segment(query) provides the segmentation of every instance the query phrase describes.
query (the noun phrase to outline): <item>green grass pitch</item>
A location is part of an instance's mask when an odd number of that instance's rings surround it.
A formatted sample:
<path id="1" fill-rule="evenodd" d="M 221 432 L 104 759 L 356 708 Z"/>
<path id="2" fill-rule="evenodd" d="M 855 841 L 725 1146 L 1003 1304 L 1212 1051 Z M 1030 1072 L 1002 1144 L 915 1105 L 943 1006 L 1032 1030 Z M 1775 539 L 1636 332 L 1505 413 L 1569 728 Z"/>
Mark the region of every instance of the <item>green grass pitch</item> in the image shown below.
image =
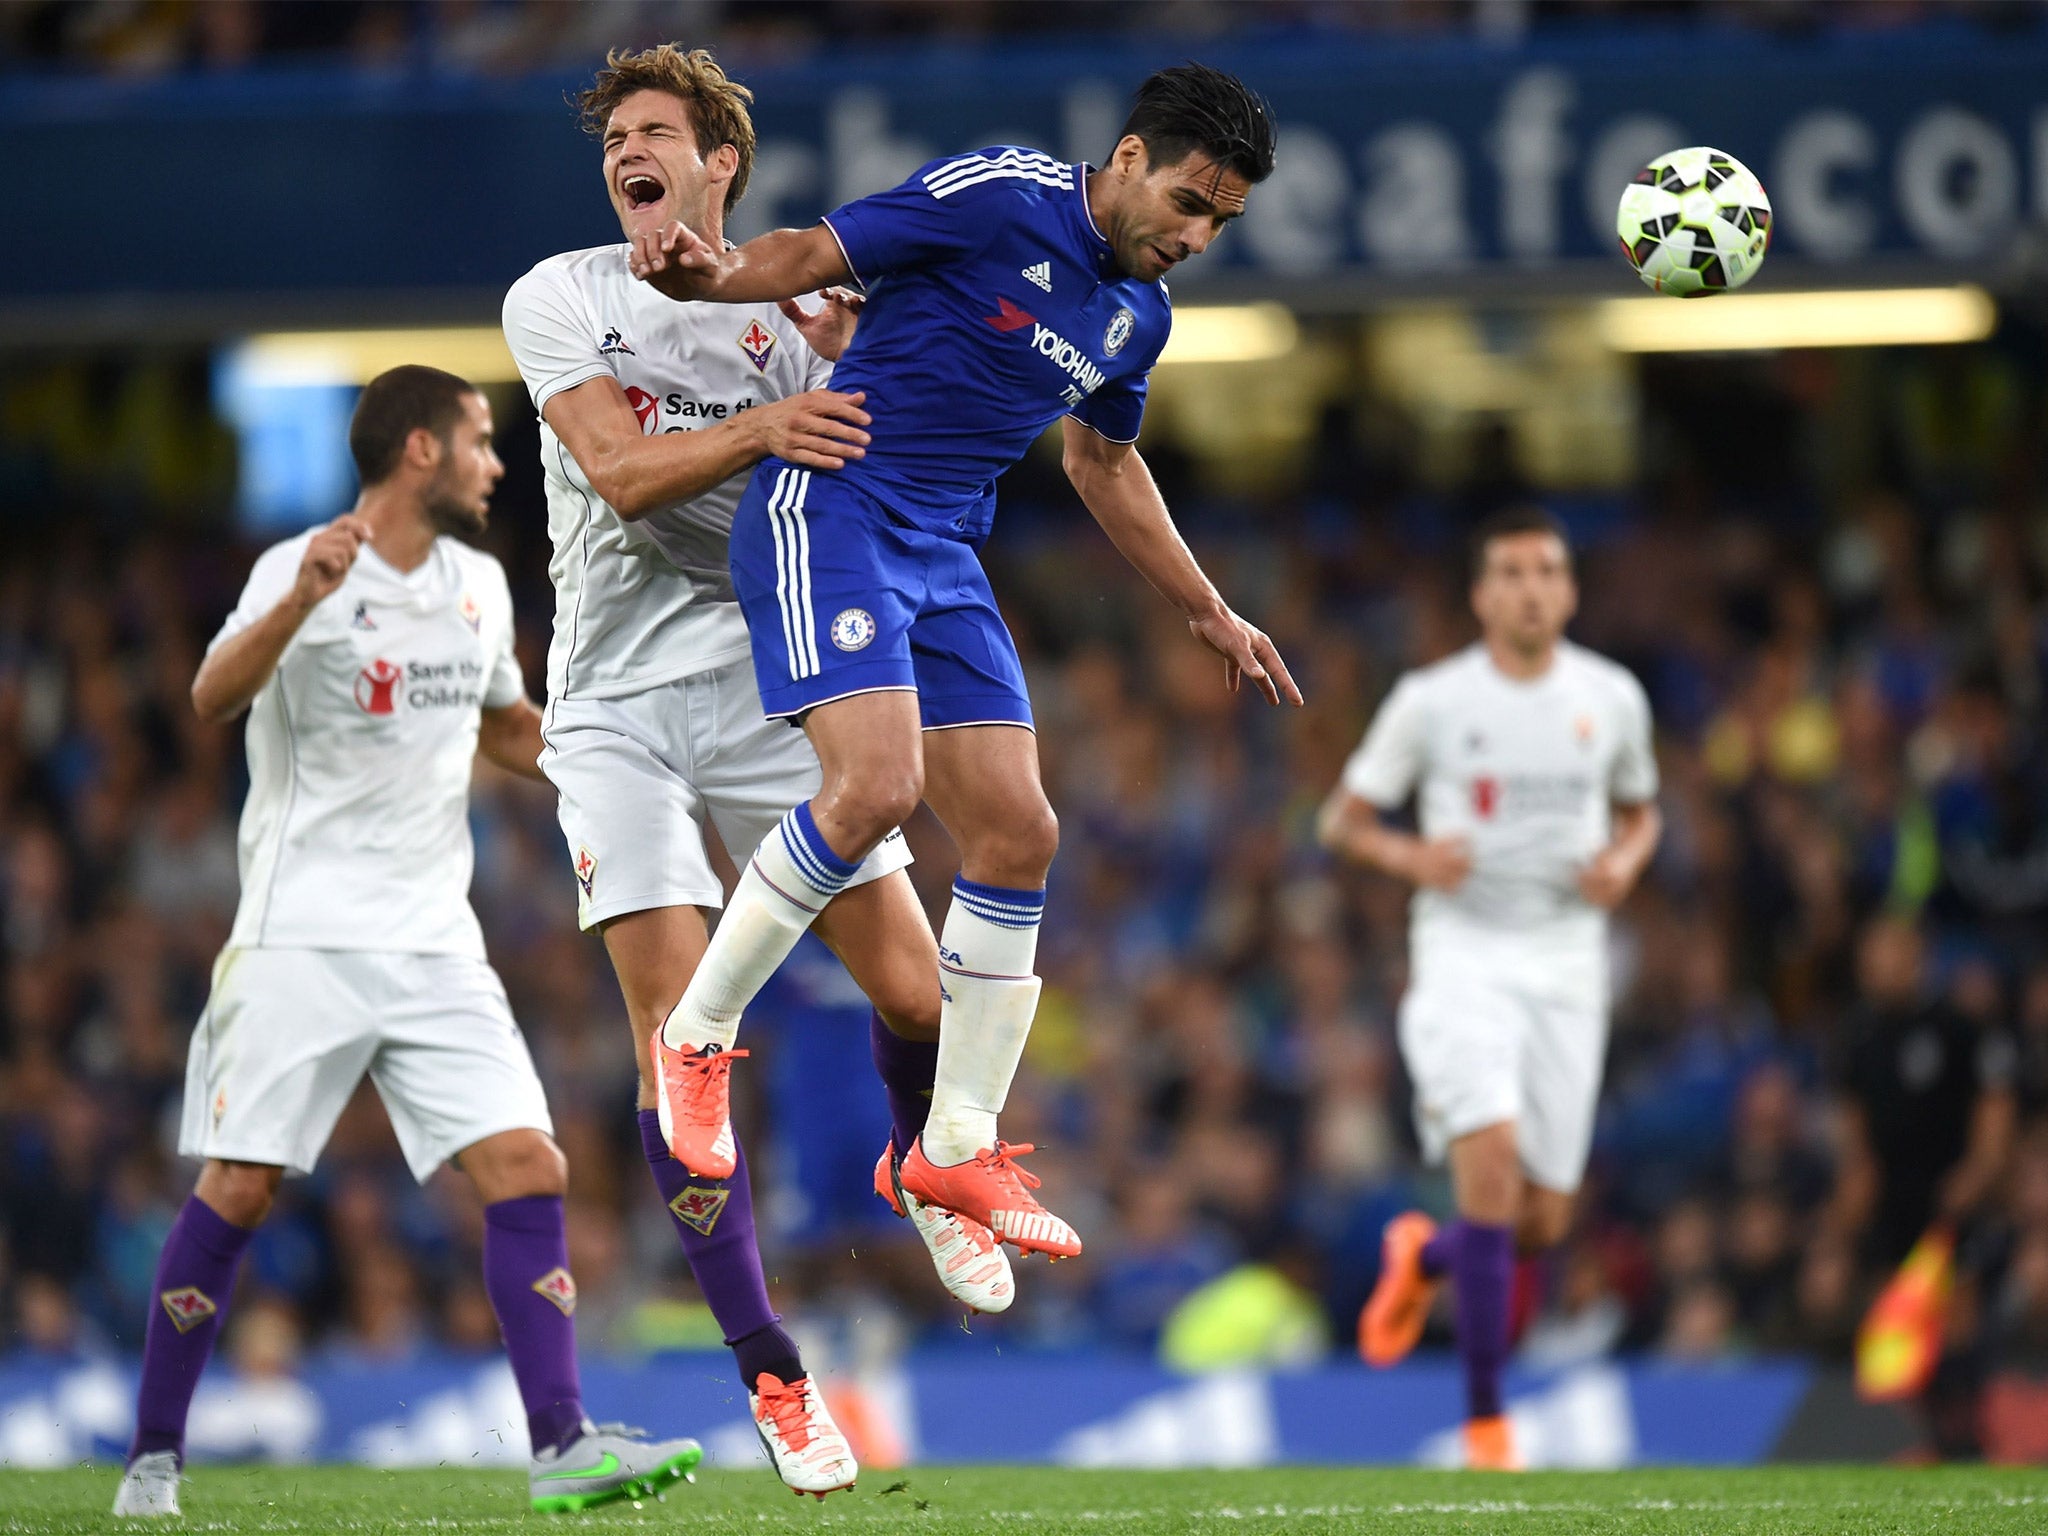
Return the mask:
<path id="1" fill-rule="evenodd" d="M 658 1501 L 574 1515 L 540 1516 L 527 1509 L 524 1476 L 456 1470 L 388 1472 L 351 1468 L 201 1467 L 184 1484 L 182 1521 L 118 1521 L 108 1513 L 118 1474 L 111 1468 L 0 1473 L 0 1536 L 56 1536 L 152 1528 L 212 1533 L 444 1533 L 681 1528 L 694 1532 L 767 1533 L 802 1530 L 1146 1536 L 1156 1532 L 1388 1532 L 1411 1536 L 1450 1532 L 1514 1535 L 1582 1531 L 1644 1533 L 1947 1533 L 1987 1536 L 2048 1530 L 2048 1472 L 1972 1469 L 1784 1468 L 1485 1475 L 1397 1470 L 1311 1468 L 1179 1473 L 947 1467 L 867 1474 L 857 1489 L 819 1503 L 795 1498 L 765 1473 L 705 1473 Z"/>

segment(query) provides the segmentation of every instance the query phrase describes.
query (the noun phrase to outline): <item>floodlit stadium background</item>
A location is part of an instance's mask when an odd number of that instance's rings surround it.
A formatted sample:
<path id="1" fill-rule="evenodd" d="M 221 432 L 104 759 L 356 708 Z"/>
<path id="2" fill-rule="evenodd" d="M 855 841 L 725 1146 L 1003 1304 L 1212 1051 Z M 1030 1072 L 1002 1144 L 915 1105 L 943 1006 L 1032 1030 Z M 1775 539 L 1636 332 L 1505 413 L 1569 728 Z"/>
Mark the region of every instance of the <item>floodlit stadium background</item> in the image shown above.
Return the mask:
<path id="1" fill-rule="evenodd" d="M 1669 832 L 1652 876 L 1615 925 L 1616 1024 L 1596 1156 L 1578 1232 L 1538 1278 L 1516 1384 L 1539 1458 L 1593 1463 L 1941 1452 L 2048 1459 L 2048 639 L 2048 11 L 2037 3 L 1629 4 L 1552 0 L 1108 4 L 164 0 L 14 0 L 0 12 L 0 1462 L 62 1462 L 119 1445 L 157 1245 L 193 1174 L 171 1154 L 185 1043 L 234 905 L 241 730 L 200 726 L 185 689 L 254 552 L 352 498 L 342 433 L 356 384 L 396 361 L 438 362 L 489 385 L 508 469 L 488 541 L 510 570 L 535 692 L 551 614 L 534 416 L 494 328 L 503 287 L 539 257 L 615 238 L 591 144 L 563 101 L 610 44 L 708 43 L 757 92 L 762 158 L 738 233 L 805 220 L 944 151 L 1012 140 L 1099 159 L 1142 73 L 1189 55 L 1239 71 L 1277 104 L 1281 169 L 1214 253 L 1175 276 L 1178 316 L 1141 445 L 1191 539 L 1246 614 L 1272 630 L 1311 700 L 1298 716 L 1231 699 L 1173 615 L 1111 555 L 1045 452 L 1008 476 L 989 563 L 1031 670 L 1050 794 L 1064 822 L 1042 953 L 1047 997 L 1005 1128 L 1038 1144 L 1049 1197 L 1090 1239 L 1082 1262 L 1025 1269 L 1016 1311 L 963 1332 L 915 1245 L 865 1189 L 884 1115 L 842 975 L 807 953 L 750 1021 L 744 1108 L 779 1304 L 872 1413 L 868 1455 L 989 1456 L 970 1428 L 995 1400 L 1029 1405 L 1020 1453 L 1079 1461 L 1415 1459 L 1458 1417 L 1444 1360 L 1367 1381 L 1347 1342 L 1388 1214 L 1448 1195 L 1417 1161 L 1390 1023 L 1403 978 L 1402 892 L 1332 868 L 1311 843 L 1311 813 L 1394 673 L 1464 643 L 1460 538 L 1489 509 L 1536 497 L 1565 517 L 1582 549 L 1583 639 L 1635 668 L 1656 705 Z M 219 1453 L 464 1457 L 508 1392 L 475 1263 L 478 1211 L 452 1176 L 416 1190 L 367 1091 L 313 1179 L 291 1184 L 255 1247 L 223 1355 L 253 1416 L 203 1392 L 194 1444 Z M 666 1430 L 743 1420 L 717 1342 L 639 1164 L 624 1014 L 599 945 L 575 931 L 572 877 L 545 793 L 479 769 L 475 899 L 571 1156 L 579 1324 L 595 1377 Z M 1886 913 L 1927 937 L 1926 988 L 1969 1021 L 2020 1119 L 1974 1224 L 1935 1412 L 1851 1409 L 1846 1351 L 1888 1251 L 1884 1214 L 1850 1223 L 1837 1127 L 1863 1013 L 1858 952 Z M 1702 141 L 1744 158 L 1776 201 L 1774 253 L 1749 293 L 1698 304 L 1646 298 L 1612 245 L 1613 198 L 1652 153 Z M 925 897 L 943 903 L 952 856 L 929 819 L 910 828 Z"/>

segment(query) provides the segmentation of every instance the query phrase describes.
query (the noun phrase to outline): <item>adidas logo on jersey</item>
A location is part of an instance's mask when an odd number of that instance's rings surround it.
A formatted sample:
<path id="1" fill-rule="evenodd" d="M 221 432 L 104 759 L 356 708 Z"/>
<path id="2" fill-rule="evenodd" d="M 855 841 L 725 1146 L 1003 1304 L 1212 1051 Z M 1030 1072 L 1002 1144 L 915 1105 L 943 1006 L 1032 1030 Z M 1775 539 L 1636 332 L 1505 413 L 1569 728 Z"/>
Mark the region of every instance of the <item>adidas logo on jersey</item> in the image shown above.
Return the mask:
<path id="1" fill-rule="evenodd" d="M 1046 293 L 1052 292 L 1051 268 L 1049 260 L 1025 267 L 1020 273 L 1023 277 Z"/>

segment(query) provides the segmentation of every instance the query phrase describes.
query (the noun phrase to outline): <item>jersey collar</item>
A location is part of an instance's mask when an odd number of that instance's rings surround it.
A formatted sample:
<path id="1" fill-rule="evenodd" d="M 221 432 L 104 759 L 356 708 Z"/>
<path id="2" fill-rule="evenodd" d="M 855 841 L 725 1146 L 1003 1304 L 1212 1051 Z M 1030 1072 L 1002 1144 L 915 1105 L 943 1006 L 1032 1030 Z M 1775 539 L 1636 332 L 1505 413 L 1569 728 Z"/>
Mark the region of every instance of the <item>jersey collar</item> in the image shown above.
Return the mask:
<path id="1" fill-rule="evenodd" d="M 1076 195 L 1084 227 L 1096 253 L 1098 269 L 1105 278 L 1113 274 L 1113 249 L 1096 223 L 1088 203 L 1089 177 L 1096 173 L 1096 168 L 1084 161 L 1076 164 Z"/>

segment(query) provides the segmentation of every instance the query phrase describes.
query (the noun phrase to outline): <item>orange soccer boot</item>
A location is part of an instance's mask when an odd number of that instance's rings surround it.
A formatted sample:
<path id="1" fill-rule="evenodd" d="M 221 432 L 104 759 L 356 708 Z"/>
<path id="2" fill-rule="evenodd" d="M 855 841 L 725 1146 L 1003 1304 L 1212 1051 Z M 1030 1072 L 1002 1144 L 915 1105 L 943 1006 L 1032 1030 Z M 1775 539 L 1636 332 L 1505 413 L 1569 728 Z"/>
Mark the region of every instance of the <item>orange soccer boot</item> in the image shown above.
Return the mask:
<path id="1" fill-rule="evenodd" d="M 1015 1160 L 1035 1150 L 1032 1144 L 1010 1144 L 999 1140 L 964 1163 L 941 1167 L 927 1159 L 921 1138 L 914 1143 L 898 1169 L 899 1188 L 923 1203 L 943 1207 L 988 1229 L 998 1241 L 1010 1243 L 1022 1252 L 1044 1252 L 1056 1258 L 1077 1256 L 1082 1250 L 1081 1240 L 1064 1220 L 1048 1212 L 1029 1191 L 1042 1182 Z"/>
<path id="2" fill-rule="evenodd" d="M 1509 1472 L 1525 1470 L 1516 1447 L 1511 1422 L 1504 1414 L 1467 1420 L 1463 1432 L 1465 1464 L 1468 1470 Z"/>
<path id="3" fill-rule="evenodd" d="M 1358 1347 L 1363 1360 L 1377 1368 L 1390 1367 L 1408 1355 L 1420 1339 L 1441 1282 L 1423 1274 L 1422 1249 L 1436 1235 L 1436 1224 L 1424 1213 L 1412 1211 L 1400 1215 L 1386 1226 L 1383 1236 L 1383 1258 L 1379 1279 L 1358 1320 Z"/>
<path id="4" fill-rule="evenodd" d="M 748 1051 L 709 1047 L 696 1051 L 682 1051 L 666 1046 L 659 1028 L 650 1039 L 660 1132 L 672 1155 L 692 1173 L 702 1178 L 723 1179 L 732 1176 L 737 1165 L 736 1146 L 730 1119 L 730 1074 L 733 1061 L 748 1056 Z"/>

